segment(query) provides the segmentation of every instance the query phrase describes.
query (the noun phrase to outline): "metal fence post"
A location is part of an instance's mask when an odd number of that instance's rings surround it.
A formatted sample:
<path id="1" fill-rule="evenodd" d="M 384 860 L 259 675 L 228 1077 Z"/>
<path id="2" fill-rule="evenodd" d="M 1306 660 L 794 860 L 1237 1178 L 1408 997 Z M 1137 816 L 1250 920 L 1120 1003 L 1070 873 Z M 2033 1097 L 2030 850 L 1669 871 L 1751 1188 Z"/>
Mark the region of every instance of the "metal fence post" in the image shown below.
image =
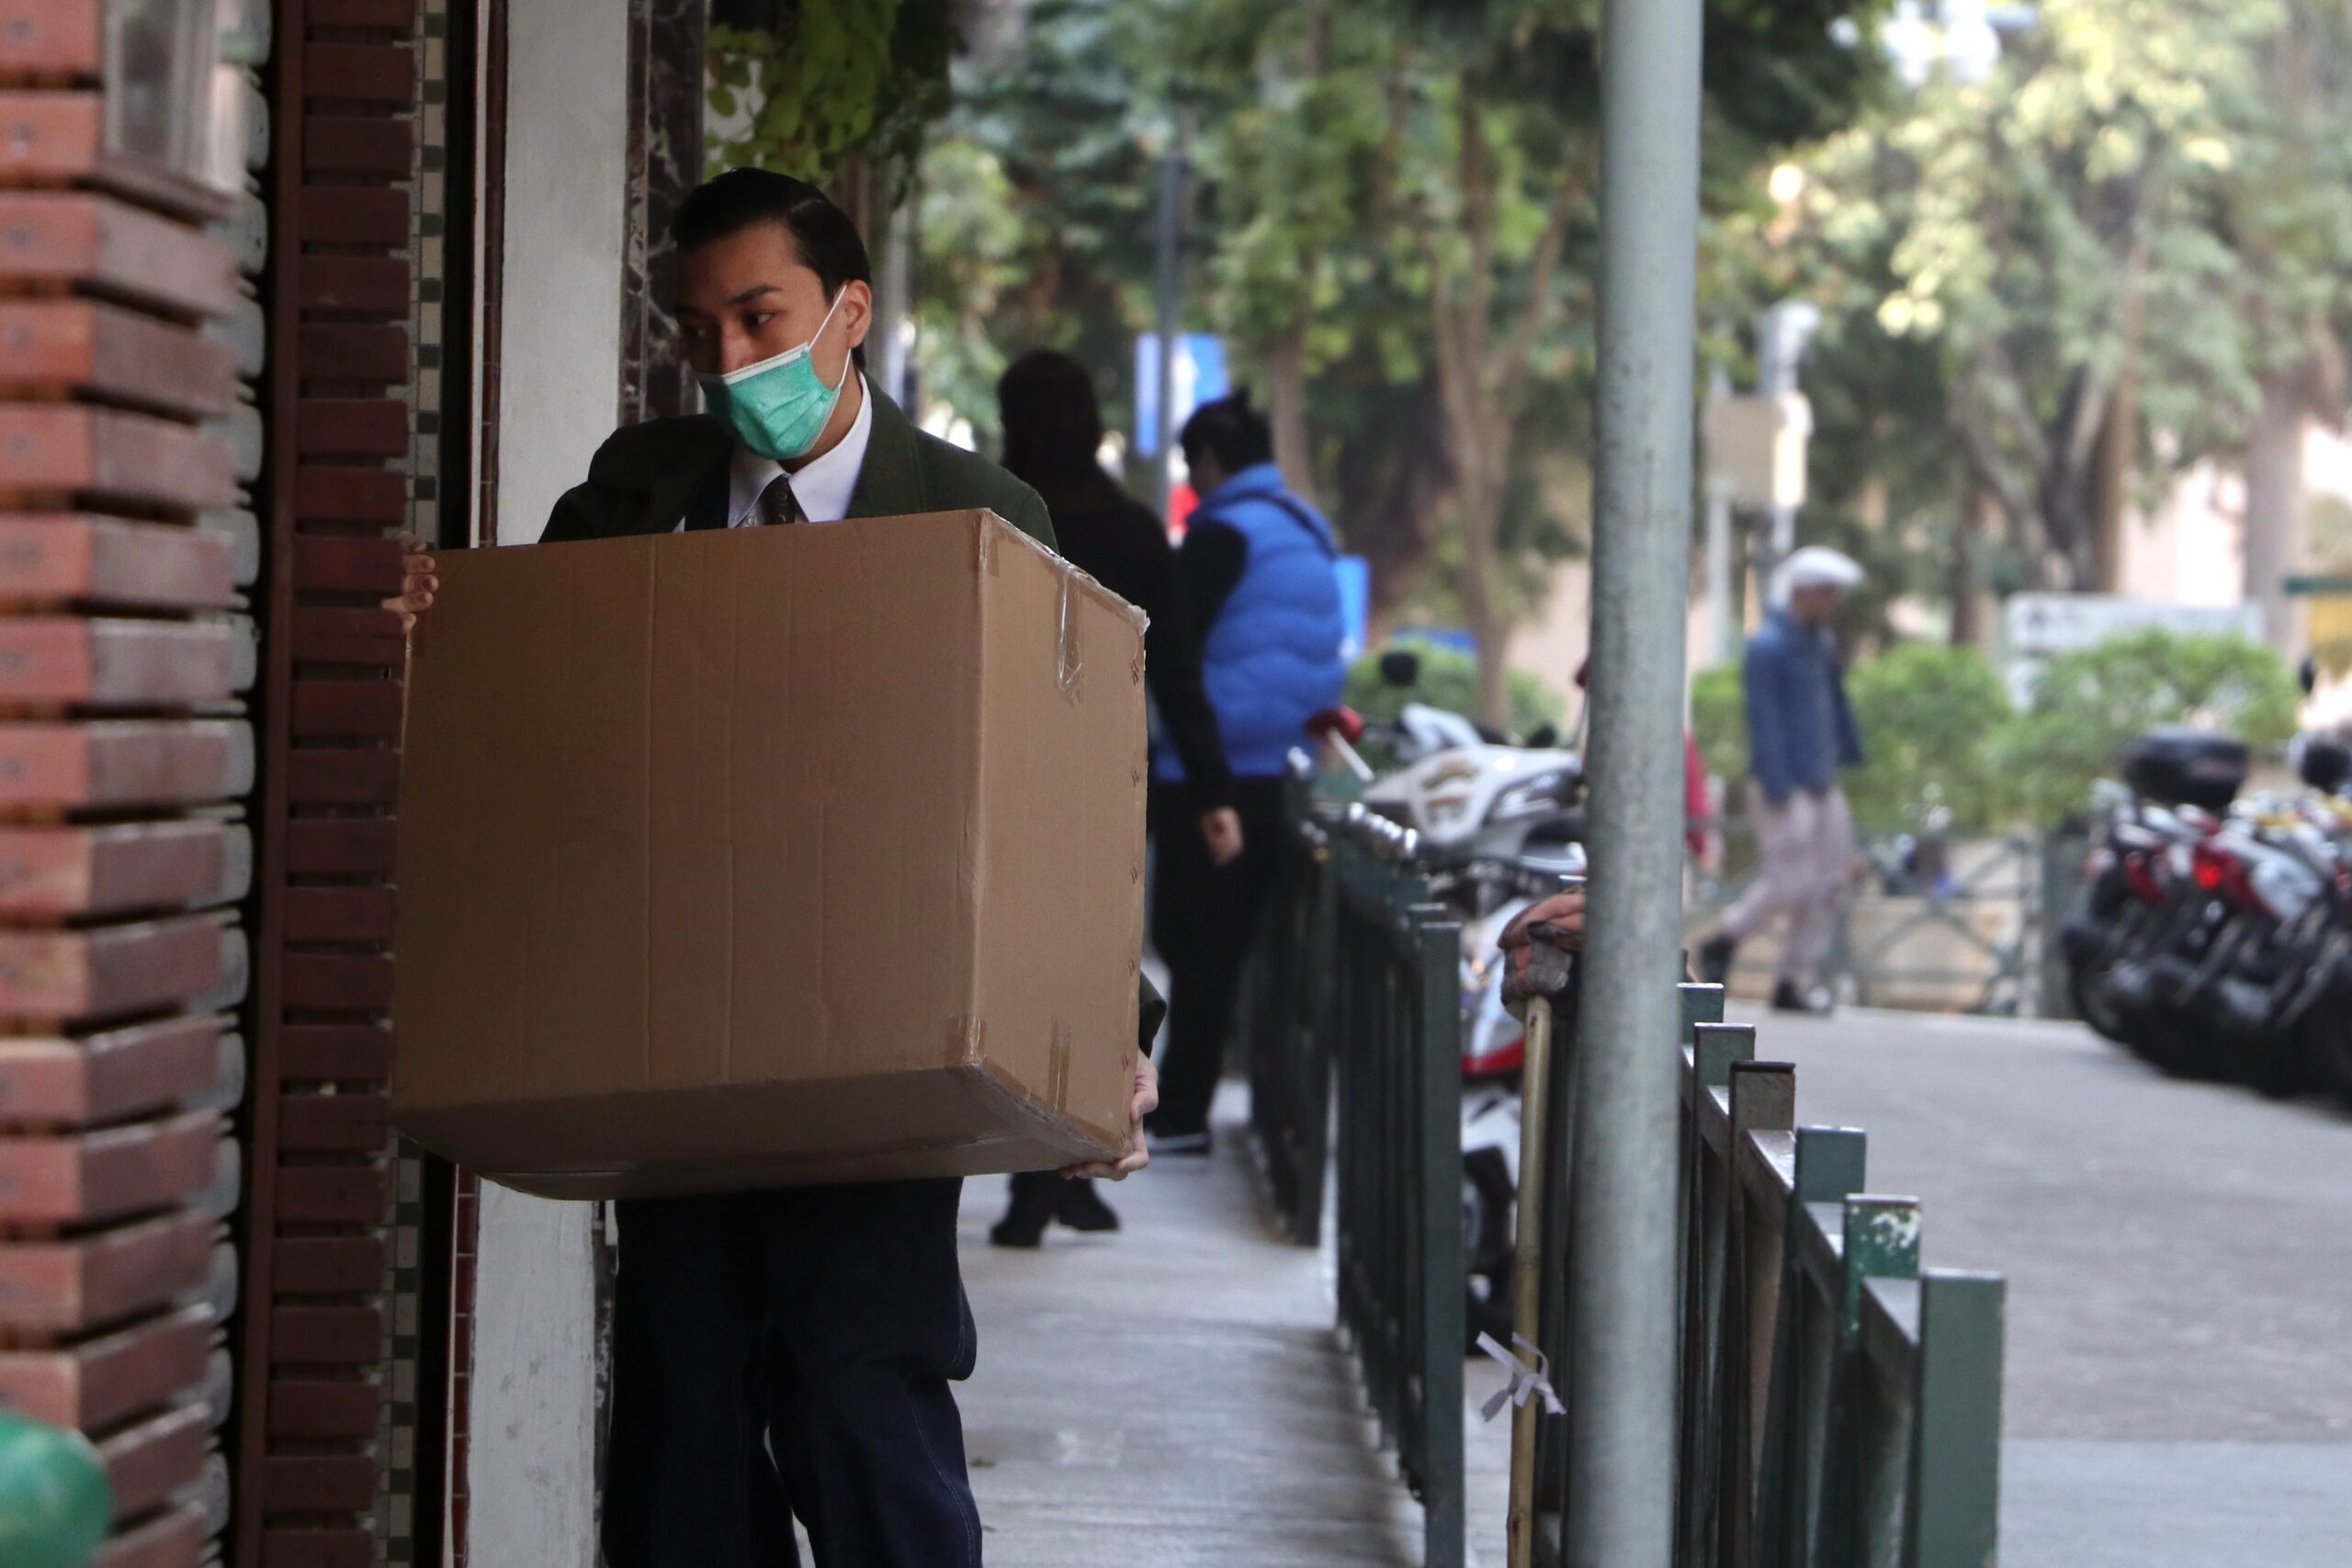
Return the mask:
<path id="1" fill-rule="evenodd" d="M 1899 1463 L 1900 1450 L 1876 1425 L 1882 1405 L 1861 1340 L 1865 1286 L 1873 1278 L 1917 1279 L 1919 1256 L 1919 1206 L 1914 1199 L 1850 1195 L 1844 1201 L 1835 1359 L 1829 1379 L 1828 1426 L 1824 1438 L 1822 1481 L 1813 1560 L 1817 1568 L 1865 1568 L 1885 1560 L 1872 1550 L 1883 1516 L 1872 1510 L 1890 1495 L 1880 1468 Z"/>
<path id="2" fill-rule="evenodd" d="M 1336 1196 L 1340 1324 L 1362 1368 L 1366 1398 L 1408 1486 L 1423 1504 L 1425 1568 L 1461 1568 L 1464 1551 L 1463 1371 L 1464 1291 L 1461 1210 L 1459 928 L 1444 907 L 1429 902 L 1427 880 L 1412 861 L 1412 835 L 1356 810 L 1326 838 L 1331 853 L 1318 872 L 1329 924 L 1315 940 L 1335 972 L 1328 1013 L 1317 1009 L 1314 1028 L 1332 1035 L 1332 1046 L 1313 1055 L 1316 1069 L 1337 1055 Z"/>
<path id="3" fill-rule="evenodd" d="M 1572 1568 L 1668 1568 L 1673 1548 L 1677 1371 L 1677 1235 L 1678 997 L 1658 980 L 1680 940 L 1682 664 L 1690 541 L 1702 5 L 1699 0 L 1608 0 L 1604 30 L 1599 428 L 1595 495 L 1591 929 L 1579 1079 L 1571 1268 L 1571 1404 L 1565 1562 Z"/>
<path id="4" fill-rule="evenodd" d="M 1460 1007 L 1457 978 L 1461 943 L 1459 929 L 1442 907 L 1427 906 L 1416 911 L 1413 931 L 1418 942 L 1419 1116 L 1417 1156 L 1411 1162 L 1419 1179 L 1417 1222 L 1420 1234 L 1420 1340 L 1413 1358 L 1419 1372 L 1425 1568 L 1459 1568 L 1464 1557 L 1466 1516 L 1464 1451 L 1464 1265 L 1461 1203 L 1461 1131 Z"/>
<path id="5" fill-rule="evenodd" d="M 1915 1399 L 1918 1410 L 1935 1412 L 1936 1419 L 1922 1425 L 1911 1459 L 1903 1560 L 1913 1568 L 1975 1568 L 1996 1561 L 2006 1284 L 1998 1276 L 1934 1269 L 1923 1278 L 1919 1331 L 1920 1357 Z"/>
<path id="6" fill-rule="evenodd" d="M 2041 845 L 2039 875 L 2030 915 L 2037 940 L 2028 947 L 2038 959 L 2040 1016 L 2067 1020 L 2075 1017 L 2072 988 L 2060 936 L 2065 922 L 2084 898 L 2085 860 L 2091 847 L 2087 835 L 2061 829 L 2046 834 Z"/>

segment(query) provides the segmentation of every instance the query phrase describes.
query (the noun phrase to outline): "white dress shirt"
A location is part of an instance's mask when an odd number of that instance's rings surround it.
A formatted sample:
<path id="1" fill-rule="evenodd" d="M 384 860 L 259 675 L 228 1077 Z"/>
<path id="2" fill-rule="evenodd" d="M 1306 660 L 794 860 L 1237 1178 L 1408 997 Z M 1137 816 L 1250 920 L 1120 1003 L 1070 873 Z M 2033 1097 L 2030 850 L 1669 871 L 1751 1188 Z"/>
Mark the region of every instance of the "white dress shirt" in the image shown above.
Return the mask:
<path id="1" fill-rule="evenodd" d="M 860 407 L 850 429 L 833 447 L 790 474 L 794 496 L 809 523 L 837 523 L 846 515 L 861 471 L 871 433 L 873 392 L 861 376 Z M 729 527 L 756 525 L 759 521 L 758 499 L 768 485 L 786 469 L 773 459 L 760 456 L 739 443 L 734 451 L 730 470 Z"/>

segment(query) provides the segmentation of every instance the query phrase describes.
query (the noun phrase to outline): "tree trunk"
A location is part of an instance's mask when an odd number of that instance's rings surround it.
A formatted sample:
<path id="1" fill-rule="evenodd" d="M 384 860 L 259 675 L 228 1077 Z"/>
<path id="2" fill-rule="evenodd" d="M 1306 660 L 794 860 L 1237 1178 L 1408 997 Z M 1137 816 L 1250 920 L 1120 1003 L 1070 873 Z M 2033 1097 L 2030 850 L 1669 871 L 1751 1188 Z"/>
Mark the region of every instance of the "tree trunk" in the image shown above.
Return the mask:
<path id="1" fill-rule="evenodd" d="M 1314 478 L 1307 412 L 1306 341 L 1313 316 L 1313 282 L 1320 267 L 1320 256 L 1305 253 L 1299 256 L 1297 275 L 1306 292 L 1295 318 L 1275 342 L 1269 345 L 1265 362 L 1267 407 L 1277 465 L 1290 491 L 1312 505 L 1319 505 Z M 1305 84 L 1319 82 L 1330 67 L 1333 19 L 1329 0 L 1311 0 L 1305 9 L 1299 74 Z"/>
<path id="2" fill-rule="evenodd" d="M 1986 647 L 1987 641 L 1979 557 L 1990 500 L 1971 468 L 1962 463 L 1960 505 L 1955 515 L 1948 569 L 1947 590 L 1951 602 L 1951 643 L 1956 647 Z"/>
<path id="3" fill-rule="evenodd" d="M 2115 384 L 2103 421 L 2094 472 L 2089 545 L 2093 588 L 2103 592 L 2119 592 L 2122 584 L 2126 523 L 2138 461 L 2138 367 L 2145 328 L 2145 276 L 2149 263 L 2149 246 L 2144 238 L 2135 243 L 2125 262 L 2121 307 L 2121 355 Z"/>
<path id="4" fill-rule="evenodd" d="M 2132 487 L 2137 463 L 2136 378 L 2128 368 L 2119 380 L 2101 431 L 2092 474 L 2088 542 L 2089 581 L 2085 586 L 2103 593 L 2120 593 L 2123 583 L 2126 535 Z"/>
<path id="5" fill-rule="evenodd" d="M 1308 321 L 1303 316 L 1272 348 L 1267 357 L 1268 407 L 1275 460 L 1290 491 L 1312 505 L 1319 505 L 1314 480 L 1306 408 L 1307 399 L 1306 357 Z"/>
<path id="6" fill-rule="evenodd" d="M 2304 457 L 2307 367 L 2297 366 L 2271 372 L 2263 381 L 2261 403 L 2249 435 L 2244 544 L 2245 595 L 2263 607 L 2266 640 L 2291 661 L 2301 657 L 2306 642 L 2301 603 L 2285 593 L 2285 579 L 2304 568 L 2308 558 Z"/>
<path id="7" fill-rule="evenodd" d="M 1454 306 L 1441 294 L 1431 301 L 1438 378 L 1454 472 L 1453 498 L 1458 509 L 1462 545 L 1461 596 L 1468 628 L 1476 645 L 1480 722 L 1498 729 L 1508 727 L 1505 675 L 1509 626 L 1496 600 L 1497 538 L 1511 442 L 1509 418 L 1482 379 L 1483 360 L 1476 351 L 1478 306 Z"/>
<path id="8" fill-rule="evenodd" d="M 1506 677 L 1510 629 L 1496 603 L 1495 574 L 1501 490 L 1491 474 L 1481 474 L 1476 480 L 1464 483 L 1457 491 L 1462 515 L 1463 565 L 1462 593 L 1468 627 L 1477 646 L 1478 721 L 1498 730 L 1507 730 L 1509 720 Z M 1484 468 L 1484 453 L 1472 458 Z"/>

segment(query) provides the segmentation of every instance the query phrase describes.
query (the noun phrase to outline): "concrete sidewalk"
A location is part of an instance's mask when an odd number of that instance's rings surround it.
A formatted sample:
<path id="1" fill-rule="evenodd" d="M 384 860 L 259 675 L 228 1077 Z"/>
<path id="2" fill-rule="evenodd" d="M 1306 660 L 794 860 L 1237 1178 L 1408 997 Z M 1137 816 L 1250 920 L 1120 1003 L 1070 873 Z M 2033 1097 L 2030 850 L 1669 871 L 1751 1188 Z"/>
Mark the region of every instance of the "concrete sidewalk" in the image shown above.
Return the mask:
<path id="1" fill-rule="evenodd" d="M 1334 1332 L 1327 1254 L 1278 1240 L 1257 1197 L 1245 1129 L 1227 1120 L 1212 1159 L 1163 1159 L 1140 1177 L 1103 1190 L 1126 1225 L 1117 1235 L 1084 1238 L 1057 1228 L 1038 1253 L 1010 1252 L 989 1247 L 986 1230 L 1004 1211 L 1004 1182 L 993 1179 L 967 1183 L 962 1228 L 966 1277 L 979 1330 L 979 1371 L 959 1395 L 991 1568 L 1376 1568 L 1418 1563 L 1419 1520 L 1364 1416 L 1354 1371 Z"/>

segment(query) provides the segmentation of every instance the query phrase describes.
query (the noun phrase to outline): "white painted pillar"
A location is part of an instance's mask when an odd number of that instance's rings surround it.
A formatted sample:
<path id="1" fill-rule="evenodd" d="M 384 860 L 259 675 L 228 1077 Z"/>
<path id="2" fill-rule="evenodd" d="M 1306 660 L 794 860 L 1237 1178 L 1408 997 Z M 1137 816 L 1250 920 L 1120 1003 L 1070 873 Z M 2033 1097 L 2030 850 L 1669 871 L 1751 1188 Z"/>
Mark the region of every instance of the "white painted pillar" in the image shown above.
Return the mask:
<path id="1" fill-rule="evenodd" d="M 594 1568 L 594 1342 L 591 1241 L 594 1205 L 537 1200 L 484 1181 L 481 1188 L 468 1475 L 469 1496 L 469 1562 L 479 1568 L 526 1563 L 547 1568 Z"/>
<path id="2" fill-rule="evenodd" d="M 585 477 L 590 458 L 617 421 L 621 351 L 621 286 L 628 170 L 628 0 L 510 0 L 503 276 L 497 541 L 503 545 L 537 540 L 557 497 Z"/>
<path id="3" fill-rule="evenodd" d="M 618 402 L 627 157 L 628 0 L 509 0 L 500 339 L 497 514 L 483 532 L 500 545 L 537 540 L 556 497 L 584 477 L 593 453 L 616 423 Z M 469 1422 L 469 1561 L 480 1567 L 594 1568 L 594 1412 L 593 1205 L 538 1201 L 484 1182 L 481 1191 Z"/>

